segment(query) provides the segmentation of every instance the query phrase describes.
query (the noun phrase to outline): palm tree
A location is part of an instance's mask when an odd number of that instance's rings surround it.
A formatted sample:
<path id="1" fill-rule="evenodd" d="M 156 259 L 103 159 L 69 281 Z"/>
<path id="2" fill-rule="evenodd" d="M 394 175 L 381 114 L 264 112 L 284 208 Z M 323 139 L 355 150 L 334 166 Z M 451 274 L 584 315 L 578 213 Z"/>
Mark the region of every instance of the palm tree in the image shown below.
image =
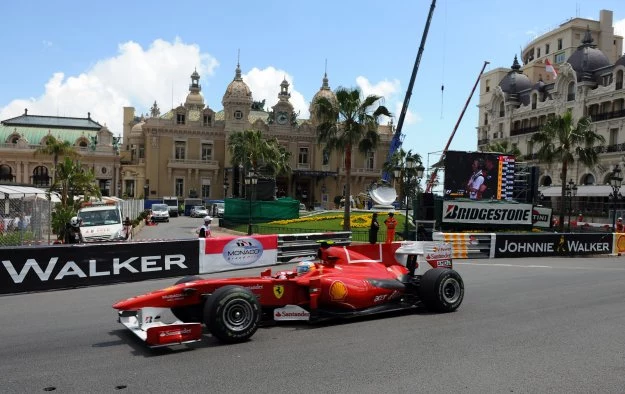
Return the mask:
<path id="1" fill-rule="evenodd" d="M 512 155 L 518 158 L 522 155 L 521 152 L 517 146 L 513 144 L 511 144 L 506 140 L 502 140 L 504 141 L 499 141 L 489 144 L 482 149 L 483 152 L 491 152 L 502 153 L 508 155 Z"/>
<path id="2" fill-rule="evenodd" d="M 229 138 L 228 143 L 228 149 L 231 155 L 231 164 L 235 167 L 242 165 L 244 170 L 250 169 L 259 173 L 267 174 L 273 177 L 280 174 L 290 172 L 291 168 L 289 163 L 291 154 L 286 148 L 281 145 L 275 137 L 268 139 L 258 130 L 244 130 L 246 131 L 232 133 Z"/>
<path id="3" fill-rule="evenodd" d="M 360 89 L 339 87 L 335 92 L 337 105 L 324 97 L 319 98 L 314 102 L 317 118 L 321 121 L 317 127 L 319 144 L 324 144 L 330 152 L 335 151 L 344 154 L 344 162 L 346 178 L 344 222 L 343 227 L 345 231 L 350 231 L 351 167 L 353 149 L 357 147 L 360 152 L 365 153 L 376 148 L 380 138 L 378 132 L 379 118 L 383 115 L 390 117 L 392 116 L 386 107 L 380 104 L 382 96 L 370 95 L 362 99 Z"/>
<path id="4" fill-rule="evenodd" d="M 58 139 L 51 135 L 47 135 L 45 142 L 45 145 L 39 148 L 34 152 L 35 156 L 39 154 L 49 155 L 53 156 L 54 169 L 53 174 L 53 178 L 52 183 L 54 183 L 56 178 L 57 166 L 59 157 L 63 156 L 75 158 L 78 154 L 74 147 L 69 142 Z"/>
<path id="5" fill-rule="evenodd" d="M 598 154 L 594 148 L 597 143 L 602 145 L 605 141 L 604 137 L 591 129 L 591 117 L 583 117 L 575 124 L 571 112 L 567 111 L 562 115 L 550 118 L 532 138 L 531 142 L 541 144 L 537 154 L 539 161 L 550 164 L 554 162 L 560 163 L 562 167 L 560 176 L 561 182 L 561 201 L 564 202 L 568 166 L 577 160 L 588 167 L 594 166 L 598 160 Z M 564 209 L 560 209 L 560 231 L 564 230 Z"/>

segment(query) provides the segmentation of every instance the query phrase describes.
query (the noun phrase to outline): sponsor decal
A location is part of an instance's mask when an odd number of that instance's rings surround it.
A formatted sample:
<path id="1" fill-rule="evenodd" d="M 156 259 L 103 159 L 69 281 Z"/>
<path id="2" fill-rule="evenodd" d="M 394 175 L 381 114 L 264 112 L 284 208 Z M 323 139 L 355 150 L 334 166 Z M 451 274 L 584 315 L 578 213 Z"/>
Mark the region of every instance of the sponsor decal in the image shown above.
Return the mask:
<path id="1" fill-rule="evenodd" d="M 222 254 L 224 259 L 230 264 L 237 266 L 244 266 L 253 264 L 260 259 L 263 253 L 263 246 L 259 240 L 249 237 L 244 238 L 236 238 L 229 242 L 224 246 Z"/>
<path id="2" fill-rule="evenodd" d="M 436 266 L 439 267 L 447 268 L 452 266 L 452 264 L 451 260 L 437 260 L 436 262 Z"/>
<path id="3" fill-rule="evenodd" d="M 277 300 L 278 299 L 279 299 L 283 296 L 284 292 L 284 286 L 282 285 L 274 285 L 273 288 L 273 293 Z"/>
<path id="4" fill-rule="evenodd" d="M 498 234 L 496 238 L 495 251 L 495 257 L 526 257 L 539 256 L 562 255 L 601 254 L 606 254 L 611 253 L 612 247 L 612 237 L 604 234 L 559 234 L 515 235 Z"/>
<path id="5" fill-rule="evenodd" d="M 330 286 L 329 291 L 330 297 L 332 301 L 344 301 L 348 293 L 347 287 L 346 286 L 342 281 L 336 280 Z"/>
<path id="6" fill-rule="evenodd" d="M 184 298 L 184 295 L 180 293 L 176 294 L 172 294 L 164 295 L 162 297 L 163 300 L 168 301 L 175 301 Z"/>
<path id="7" fill-rule="evenodd" d="M 187 328 L 183 328 L 185 329 L 177 329 L 166 331 L 161 331 L 159 334 L 160 337 L 175 336 L 177 336 L 191 334 L 191 329 Z"/>
<path id="8" fill-rule="evenodd" d="M 551 208 L 539 207 L 534 207 L 532 210 L 532 223 L 534 227 L 549 228 L 551 225 L 551 218 L 552 212 Z"/>
<path id="9" fill-rule="evenodd" d="M 528 204 L 475 203 L 469 202 L 453 202 L 444 201 L 444 210 L 443 221 L 450 223 L 482 223 L 506 225 L 515 224 L 526 224 L 530 226 L 532 218 L 532 206 Z"/>
<path id="10" fill-rule="evenodd" d="M 306 320 L 310 320 L 310 312 L 298 306 L 294 305 L 286 305 L 285 307 L 279 308 L 274 309 L 274 320 L 279 321 L 287 321 Z"/>
<path id="11" fill-rule="evenodd" d="M 261 290 L 265 287 L 264 286 L 260 284 L 256 284 L 256 285 L 247 286 L 245 287 L 251 290 Z"/>
<path id="12" fill-rule="evenodd" d="M 385 294 L 383 295 L 379 295 L 374 297 L 373 302 L 375 303 L 382 302 L 386 299 L 387 295 Z"/>
<path id="13" fill-rule="evenodd" d="M 453 254 L 452 253 L 452 248 L 451 244 L 440 244 L 435 246 L 431 252 L 426 253 L 425 257 L 427 261 L 441 259 L 451 259 Z"/>

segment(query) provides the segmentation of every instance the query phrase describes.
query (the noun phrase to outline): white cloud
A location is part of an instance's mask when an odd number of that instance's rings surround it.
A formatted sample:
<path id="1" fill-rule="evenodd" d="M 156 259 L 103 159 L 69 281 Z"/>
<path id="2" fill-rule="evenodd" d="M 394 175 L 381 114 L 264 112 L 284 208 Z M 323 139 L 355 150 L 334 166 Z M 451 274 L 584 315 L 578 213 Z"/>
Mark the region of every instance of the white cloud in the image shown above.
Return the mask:
<path id="1" fill-rule="evenodd" d="M 391 81 L 385 80 L 372 84 L 366 77 L 360 76 L 355 79 L 365 97 L 372 94 L 383 97 L 381 103 L 387 107 L 393 115 L 395 124 L 397 124 L 403 104 L 404 98 L 400 89 L 401 88 L 399 80 L 395 79 Z M 404 125 L 408 125 L 420 122 L 422 118 L 408 109 L 404 121 Z M 388 118 L 383 116 L 380 120 L 380 124 L 385 124 L 388 122 Z"/>
<path id="2" fill-rule="evenodd" d="M 156 99 L 163 112 L 176 105 L 183 102 L 188 92 L 187 88 L 194 66 L 202 77 L 211 76 L 218 65 L 217 60 L 209 54 L 201 53 L 197 45 L 183 43 L 179 38 L 171 42 L 157 39 L 146 50 L 133 41 L 120 44 L 116 56 L 98 62 L 85 72 L 77 76 L 67 76 L 62 72 L 57 72 L 49 79 L 41 96 L 14 100 L 0 110 L 0 120 L 18 116 L 28 107 L 30 114 L 84 117 L 90 112 L 92 118 L 102 124 L 106 123 L 115 135 L 122 134 L 123 106 L 134 106 L 138 112 L 146 111 Z M 204 97 L 217 94 L 221 97 L 222 92 L 213 92 L 203 86 Z"/>
<path id="3" fill-rule="evenodd" d="M 620 36 L 625 37 L 625 19 L 621 19 L 623 20 L 615 21 L 614 24 L 614 32 L 615 34 Z"/>
<path id="4" fill-rule="evenodd" d="M 278 95 L 280 91 L 280 85 L 285 78 L 289 84 L 290 102 L 294 107 L 295 113 L 299 112 L 299 119 L 309 119 L 309 106 L 303 95 L 296 90 L 293 77 L 283 70 L 276 69 L 270 66 L 264 69 L 253 68 L 247 73 L 242 75 L 243 80 L 250 88 L 254 101 L 259 101 L 266 100 L 264 110 L 270 110 L 278 101 Z"/>

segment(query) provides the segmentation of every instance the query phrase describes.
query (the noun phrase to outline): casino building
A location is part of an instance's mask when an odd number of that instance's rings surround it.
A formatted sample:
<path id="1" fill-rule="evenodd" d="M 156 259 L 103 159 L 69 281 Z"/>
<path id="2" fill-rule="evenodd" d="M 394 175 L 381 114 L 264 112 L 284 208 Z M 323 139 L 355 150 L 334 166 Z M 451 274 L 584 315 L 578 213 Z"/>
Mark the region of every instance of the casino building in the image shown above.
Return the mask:
<path id="1" fill-rule="evenodd" d="M 124 107 L 121 181 L 123 195 L 150 198 L 172 195 L 210 199 L 241 196 L 241 181 L 237 171 L 233 170 L 227 146 L 228 137 L 231 133 L 250 129 L 259 130 L 269 138 L 274 136 L 291 154 L 291 174 L 279 176 L 276 180 L 277 194 L 293 197 L 311 207 L 333 208 L 333 197 L 342 195 L 346 180 L 343 156 L 334 152 L 330 155 L 317 143 L 316 118 L 301 119 L 290 101 L 289 83 L 285 80 L 280 84 L 280 92 L 274 103 L 266 108 L 264 102 L 255 102 L 249 86 L 242 80 L 241 67 L 237 65 L 232 82 L 227 86 L 221 100 L 222 110 L 216 111 L 206 101 L 201 93 L 200 76 L 195 70 L 190 76 L 191 81 L 185 102 L 162 114 L 156 101 L 146 116 L 137 116 L 134 107 Z M 393 124 L 379 126 L 381 141 L 376 150 L 364 154 L 354 152 L 352 160 L 352 190 L 355 200 L 360 192 L 365 192 L 371 183 L 379 180 L 394 131 Z M 336 102 L 336 97 L 330 88 L 328 79 L 325 74 L 320 88 L 311 101 L 310 112 L 314 113 L 314 104 L 319 96 Z"/>
<path id="2" fill-rule="evenodd" d="M 587 198 L 578 201 L 581 210 L 583 203 L 603 202 L 613 190 L 608 184 L 614 165 L 625 162 L 625 90 L 623 86 L 625 70 L 625 57 L 623 53 L 623 37 L 614 34 L 612 10 L 601 10 L 598 20 L 572 18 L 555 29 L 536 38 L 523 48 L 521 59 L 514 57 L 510 68 L 500 67 L 483 74 L 480 81 L 479 120 L 477 127 L 477 145 L 480 150 L 493 142 L 506 141 L 519 148 L 523 155 L 519 160 L 539 167 L 539 189 L 544 198 L 561 196 L 560 166 L 555 162 L 551 167 L 537 161 L 536 152 L 538 148 L 532 145 L 531 138 L 550 117 L 570 111 L 576 121 L 583 116 L 590 116 L 593 130 L 605 137 L 606 145 L 597 148 L 600 158 L 599 164 L 593 168 L 588 168 L 577 162 L 568 169 L 568 176 L 578 187 L 577 196 Z M 546 71 L 547 59 L 557 71 L 557 77 Z M 625 186 L 620 192 L 625 195 Z M 553 199 L 555 205 L 560 203 Z"/>

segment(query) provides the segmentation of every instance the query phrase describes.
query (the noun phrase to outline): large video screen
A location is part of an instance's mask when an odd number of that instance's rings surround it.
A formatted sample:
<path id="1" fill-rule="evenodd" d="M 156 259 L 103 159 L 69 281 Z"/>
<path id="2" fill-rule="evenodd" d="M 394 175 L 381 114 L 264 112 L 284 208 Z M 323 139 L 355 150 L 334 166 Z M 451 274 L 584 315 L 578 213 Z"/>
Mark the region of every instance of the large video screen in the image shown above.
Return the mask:
<path id="1" fill-rule="evenodd" d="M 448 151 L 445 157 L 445 173 L 444 190 L 446 199 L 465 198 L 473 200 L 511 200 L 513 195 L 515 160 L 514 156 L 495 153 L 480 152 Z"/>

